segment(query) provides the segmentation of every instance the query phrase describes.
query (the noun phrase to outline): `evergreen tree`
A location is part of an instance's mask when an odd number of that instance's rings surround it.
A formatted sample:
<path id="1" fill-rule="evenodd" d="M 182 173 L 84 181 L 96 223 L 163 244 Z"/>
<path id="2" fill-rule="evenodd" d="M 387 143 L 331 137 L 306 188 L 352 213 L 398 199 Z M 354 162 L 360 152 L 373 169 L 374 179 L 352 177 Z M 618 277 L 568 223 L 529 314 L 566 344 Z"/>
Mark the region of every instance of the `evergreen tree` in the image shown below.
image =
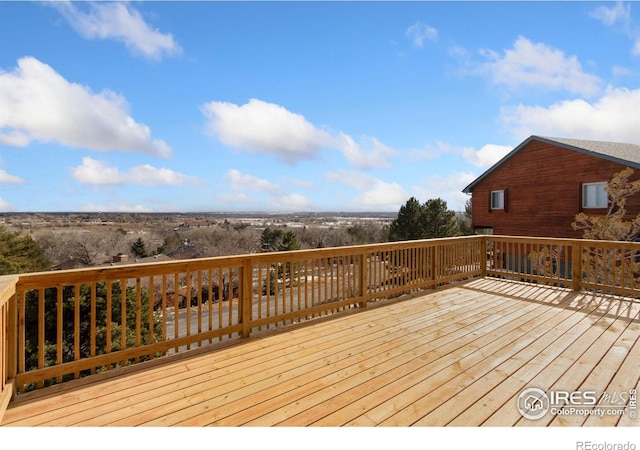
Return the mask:
<path id="1" fill-rule="evenodd" d="M 422 233 L 423 211 L 421 204 L 415 197 L 411 197 L 400 209 L 397 217 L 391 224 L 389 230 L 389 241 L 395 241 L 422 239 L 423 237 Z"/>
<path id="2" fill-rule="evenodd" d="M 472 202 L 470 198 L 466 201 L 463 216 L 458 219 L 460 231 L 461 235 L 469 235 L 473 234 L 473 228 Z"/>
<path id="3" fill-rule="evenodd" d="M 389 228 L 389 241 L 395 241 L 436 238 L 456 236 L 460 235 L 460 228 L 454 211 L 448 209 L 446 201 L 439 198 L 435 199 L 430 199 L 422 205 L 415 197 L 411 197 L 400 209 L 397 217 L 391 224 Z"/>
<path id="4" fill-rule="evenodd" d="M 107 342 L 107 323 L 111 329 L 111 351 L 122 350 L 122 334 L 124 333 L 127 348 L 135 347 L 139 334 L 140 345 L 157 342 L 162 335 L 160 319 L 152 316 L 152 328 L 149 330 L 149 312 L 150 293 L 148 288 L 141 289 L 140 300 L 134 286 L 125 287 L 125 293 L 120 282 L 111 283 L 112 302 L 110 311 L 106 309 L 107 283 L 101 282 L 95 285 L 96 317 L 91 318 L 92 287 L 84 283 L 79 286 L 79 299 L 80 319 L 79 330 L 75 329 L 75 286 L 68 286 L 46 289 L 44 299 L 44 321 L 45 365 L 55 364 L 58 348 L 56 344 L 57 330 L 57 289 L 62 289 L 62 331 L 63 341 L 59 343 L 64 363 L 73 361 L 75 352 L 75 334 L 79 334 L 79 352 L 81 357 L 89 357 L 91 350 L 91 340 L 95 340 L 96 354 L 106 354 Z M 39 310 L 38 291 L 32 290 L 26 293 L 25 300 L 25 364 L 27 371 L 38 367 L 38 324 Z M 123 294 L 126 310 L 124 324 L 122 320 L 122 301 Z M 92 335 L 92 320 L 95 324 L 95 335 Z M 47 380 L 46 385 L 51 384 L 55 380 Z M 63 379 L 74 378 L 70 375 Z M 136 318 L 139 310 L 140 318 Z"/>
<path id="5" fill-rule="evenodd" d="M 17 232 L 13 233 L 8 231 L 2 226 L 0 226 L 0 275 L 35 272 L 49 270 L 50 264 L 41 247 L 29 236 L 24 236 Z"/>
<path id="6" fill-rule="evenodd" d="M 262 232 L 260 245 L 262 252 L 290 251 L 299 250 L 301 246 L 295 233 L 291 230 L 286 232 L 281 229 L 269 227 Z M 278 263 L 270 267 L 270 285 L 269 294 L 274 294 L 276 284 L 281 280 L 287 279 L 289 283 L 298 276 L 297 272 L 298 268 L 297 262 L 292 265 L 291 263 Z M 263 286 L 263 292 L 267 294 L 267 284 L 265 279 Z"/>
<path id="7" fill-rule="evenodd" d="M 134 256 L 139 258 L 143 258 L 148 256 L 145 246 L 145 244 L 141 237 L 140 237 L 132 244 L 131 249 L 131 251 Z"/>
<path id="8" fill-rule="evenodd" d="M 422 223 L 423 229 L 422 234 L 423 238 L 438 238 L 456 236 L 460 235 L 460 231 L 455 212 L 447 208 L 447 202 L 438 198 L 428 200 L 423 206 L 423 212 Z"/>
<path id="9" fill-rule="evenodd" d="M 268 227 L 262 233 L 260 241 L 260 247 L 262 252 L 288 251 L 299 250 L 301 247 L 296 235 L 293 231 L 288 231 L 286 232 L 281 229 Z"/>

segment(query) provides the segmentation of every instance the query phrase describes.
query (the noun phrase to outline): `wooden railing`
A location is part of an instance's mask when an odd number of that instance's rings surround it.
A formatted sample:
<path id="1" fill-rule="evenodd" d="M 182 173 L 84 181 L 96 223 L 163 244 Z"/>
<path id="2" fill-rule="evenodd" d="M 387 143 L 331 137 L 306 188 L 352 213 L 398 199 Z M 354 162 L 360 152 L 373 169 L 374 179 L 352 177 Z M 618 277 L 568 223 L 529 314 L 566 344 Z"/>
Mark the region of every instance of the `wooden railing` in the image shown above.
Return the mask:
<path id="1" fill-rule="evenodd" d="M 495 236 L 470 236 L 466 237 L 224 257 L 28 274 L 0 278 L 0 417 L 12 396 L 24 391 L 222 341 L 235 340 L 255 332 L 336 313 L 418 290 L 479 276 L 494 276 L 568 287 L 576 290 L 591 289 L 634 297 L 640 297 L 639 267 L 640 244 L 615 242 Z"/>
<path id="2" fill-rule="evenodd" d="M 640 297 L 640 242 L 602 241 L 522 237 L 486 236 L 487 248 L 487 275 L 504 277 L 551 285 L 568 287 L 577 290 L 591 290 L 611 294 L 617 294 L 633 298 Z"/>
<path id="3" fill-rule="evenodd" d="M 432 287 L 451 281 L 480 275 L 484 266 L 483 241 L 468 237 L 248 255 L 28 274 L 18 275 L 13 284 L 4 290 L 9 318 L 3 353 L 3 383 L 11 382 L 17 393 L 216 342 L 241 338 L 254 332 L 335 313 L 415 290 Z"/>

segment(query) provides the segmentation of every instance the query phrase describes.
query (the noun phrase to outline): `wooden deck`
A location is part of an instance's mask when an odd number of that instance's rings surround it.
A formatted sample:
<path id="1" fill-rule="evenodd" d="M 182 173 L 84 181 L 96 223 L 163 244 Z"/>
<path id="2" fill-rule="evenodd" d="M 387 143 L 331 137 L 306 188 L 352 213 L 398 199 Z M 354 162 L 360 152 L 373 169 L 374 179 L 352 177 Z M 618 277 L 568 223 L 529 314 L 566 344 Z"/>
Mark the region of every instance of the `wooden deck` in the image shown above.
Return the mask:
<path id="1" fill-rule="evenodd" d="M 516 408 L 518 395 L 524 388 L 587 390 L 610 394 L 640 388 L 640 303 L 623 298 L 486 278 L 455 285 L 330 319 L 317 320 L 279 332 L 251 338 L 236 345 L 167 358 L 21 395 L 10 405 L 1 423 L 5 426 L 293 426 L 480 426 L 556 426 L 639 426 L 640 421 L 627 411 L 624 415 L 547 415 L 536 421 L 523 418 Z"/>

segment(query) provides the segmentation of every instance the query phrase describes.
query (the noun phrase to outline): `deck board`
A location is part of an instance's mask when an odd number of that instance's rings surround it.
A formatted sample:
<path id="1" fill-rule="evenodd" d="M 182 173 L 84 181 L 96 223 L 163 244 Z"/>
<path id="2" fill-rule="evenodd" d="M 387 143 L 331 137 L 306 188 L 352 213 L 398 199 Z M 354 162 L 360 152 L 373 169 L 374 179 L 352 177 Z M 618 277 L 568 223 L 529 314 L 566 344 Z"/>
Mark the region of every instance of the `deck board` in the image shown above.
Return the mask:
<path id="1" fill-rule="evenodd" d="M 547 389 L 589 389 L 605 392 L 629 390 L 640 385 L 640 304 L 626 299 L 485 277 L 329 319 L 319 320 L 258 336 L 234 345 L 207 348 L 133 368 L 85 378 L 22 395 L 10 405 L 2 421 L 3 426 L 405 426 L 595 426 L 640 426 L 637 417 L 550 416 L 534 421 L 523 418 L 516 409 L 516 398 L 526 386 Z"/>

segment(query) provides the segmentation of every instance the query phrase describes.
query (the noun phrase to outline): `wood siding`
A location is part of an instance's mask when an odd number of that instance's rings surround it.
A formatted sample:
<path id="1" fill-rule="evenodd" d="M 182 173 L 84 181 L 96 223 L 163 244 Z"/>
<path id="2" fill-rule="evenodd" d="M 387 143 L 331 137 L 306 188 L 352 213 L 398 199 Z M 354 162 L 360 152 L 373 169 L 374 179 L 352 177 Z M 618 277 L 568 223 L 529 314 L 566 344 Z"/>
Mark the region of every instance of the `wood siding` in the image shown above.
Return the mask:
<path id="1" fill-rule="evenodd" d="M 523 236 L 543 236 L 563 238 L 582 238 L 582 231 L 573 231 L 571 224 L 581 209 L 581 188 L 583 183 L 608 182 L 615 173 L 625 168 L 625 165 L 537 141 L 533 141 L 510 158 L 474 187 L 472 199 L 473 213 L 473 227 L 478 228 L 493 228 L 493 234 Z M 505 190 L 505 210 L 490 210 L 490 193 L 497 190 Z M 627 214 L 634 216 L 640 212 L 640 195 L 627 201 Z M 597 214 L 606 212 L 602 209 L 584 209 L 585 213 Z M 634 179 L 638 179 L 639 173 L 634 173 Z"/>

